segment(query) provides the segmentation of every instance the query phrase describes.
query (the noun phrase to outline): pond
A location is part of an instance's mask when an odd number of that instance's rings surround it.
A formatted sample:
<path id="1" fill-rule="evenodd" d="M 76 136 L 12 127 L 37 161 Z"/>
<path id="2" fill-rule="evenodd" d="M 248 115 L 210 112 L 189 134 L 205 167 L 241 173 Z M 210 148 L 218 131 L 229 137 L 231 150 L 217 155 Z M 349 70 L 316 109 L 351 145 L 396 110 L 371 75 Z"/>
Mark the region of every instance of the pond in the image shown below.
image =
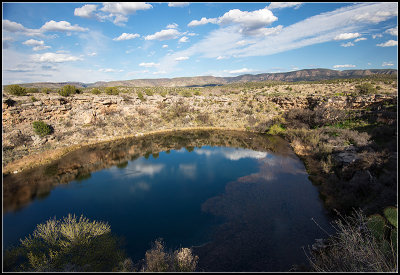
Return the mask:
<path id="1" fill-rule="evenodd" d="M 8 175 L 3 178 L 3 247 L 17 245 L 20 239 L 32 233 L 36 225 L 54 217 L 59 218 L 72 214 L 83 215 L 89 219 L 108 222 L 114 234 L 123 238 L 123 247 L 134 262 L 144 258 L 145 253 L 156 239 L 162 238 L 168 248 L 191 247 L 194 253 L 199 256 L 199 268 L 203 271 L 287 271 L 294 265 L 306 264 L 307 260 L 304 251 L 319 238 L 327 236 L 319 227 L 329 230 L 329 219 L 316 189 L 309 180 L 303 164 L 292 151 L 288 143 L 279 137 L 237 131 L 204 131 L 176 132 L 135 138 L 84 147 L 48 165 L 17 174 Z"/>

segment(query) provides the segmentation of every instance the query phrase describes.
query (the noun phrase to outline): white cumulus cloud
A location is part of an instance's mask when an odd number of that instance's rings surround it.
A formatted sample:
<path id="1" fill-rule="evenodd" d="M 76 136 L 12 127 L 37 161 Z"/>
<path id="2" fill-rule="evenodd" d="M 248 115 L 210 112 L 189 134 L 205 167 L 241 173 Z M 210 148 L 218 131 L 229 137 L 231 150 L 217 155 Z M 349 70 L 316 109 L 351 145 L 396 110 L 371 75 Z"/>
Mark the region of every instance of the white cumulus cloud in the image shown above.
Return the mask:
<path id="1" fill-rule="evenodd" d="M 99 15 L 100 18 L 114 18 L 113 23 L 117 25 L 124 25 L 123 21 L 124 22 L 128 22 L 128 15 L 134 13 L 139 10 L 146 10 L 152 8 L 152 5 L 150 4 L 145 3 L 141 2 L 105 2 L 107 3 L 103 3 L 103 7 L 100 10 L 103 12 L 108 13 L 108 15 L 104 16 Z"/>
<path id="2" fill-rule="evenodd" d="M 107 72 L 105 73 L 114 72 L 121 72 L 125 71 L 121 69 L 122 70 L 118 70 L 110 68 L 102 68 L 97 71 L 102 72 Z"/>
<path id="3" fill-rule="evenodd" d="M 179 24 L 173 23 L 166 26 L 167 29 L 171 28 L 175 29 L 179 26 L 177 25 Z"/>
<path id="4" fill-rule="evenodd" d="M 103 3 L 103 7 L 99 10 L 113 14 L 120 14 L 127 15 L 133 13 L 134 13 L 138 10 L 146 10 L 152 8 L 152 5 L 150 4 L 145 3 L 141 2 L 106 2 L 108 3 Z"/>
<path id="5" fill-rule="evenodd" d="M 379 38 L 383 36 L 382 34 L 373 34 L 372 37 L 374 39 Z"/>
<path id="6" fill-rule="evenodd" d="M 353 41 L 356 42 L 367 40 L 367 38 L 361 37 L 362 38 L 358 38 Z"/>
<path id="7" fill-rule="evenodd" d="M 398 36 L 398 26 L 394 27 L 396 28 L 391 28 L 386 30 L 385 33 L 389 33 L 389 34 L 394 36 Z"/>
<path id="8" fill-rule="evenodd" d="M 357 33 L 341 33 L 343 34 L 338 34 L 340 35 L 335 36 L 334 40 L 346 40 L 356 38 L 361 36 L 361 34 Z"/>
<path id="9" fill-rule="evenodd" d="M 37 51 L 44 50 L 52 47 L 50 46 L 44 45 L 44 41 L 42 40 L 38 40 L 30 39 L 22 43 L 28 46 L 32 46 L 33 51 Z"/>
<path id="10" fill-rule="evenodd" d="M 387 47 L 396 46 L 398 45 L 398 41 L 392 40 L 388 40 L 390 41 L 387 41 L 383 43 L 377 44 L 377 46 L 382 47 Z"/>
<path id="11" fill-rule="evenodd" d="M 103 14 L 99 12 L 96 15 L 97 18 L 101 20 L 106 19 L 111 20 L 116 25 L 120 26 L 124 26 L 128 19 L 129 15 L 134 13 L 139 10 L 144 10 L 151 9 L 153 6 L 149 4 L 141 2 L 105 2 L 100 10 Z"/>
<path id="12" fill-rule="evenodd" d="M 235 74 L 246 73 L 253 72 L 254 70 L 246 68 L 242 68 L 242 69 L 227 71 L 231 74 Z"/>
<path id="13" fill-rule="evenodd" d="M 144 67 L 155 67 L 159 65 L 159 63 L 150 62 L 148 63 L 143 62 L 139 64 L 139 66 Z"/>
<path id="14" fill-rule="evenodd" d="M 248 35 L 257 35 L 263 32 L 264 27 L 279 19 L 268 9 L 264 8 L 265 9 L 261 9 L 253 11 L 242 11 L 238 9 L 233 9 L 227 12 L 221 16 L 217 18 L 208 18 L 203 17 L 200 21 L 196 20 L 191 21 L 188 25 L 190 27 L 207 24 L 208 23 L 218 24 L 223 26 L 226 25 L 234 24 L 239 26 L 239 32 Z"/>
<path id="15" fill-rule="evenodd" d="M 70 55 L 66 54 L 50 53 L 42 53 L 44 54 L 39 54 L 31 55 L 32 60 L 36 62 L 53 62 L 57 63 L 64 62 L 75 61 L 82 60 L 82 58 L 80 57 Z"/>
<path id="16" fill-rule="evenodd" d="M 170 7 L 184 7 L 189 5 L 189 2 L 169 2 L 168 5 Z"/>
<path id="17" fill-rule="evenodd" d="M 175 58 L 175 61 L 181 61 L 189 59 L 189 57 L 185 56 L 181 56 L 183 57 L 179 57 Z"/>
<path id="18" fill-rule="evenodd" d="M 74 15 L 77 16 L 86 18 L 90 18 L 93 17 L 94 13 L 95 10 L 96 12 L 97 6 L 97 5 L 90 4 L 86 4 L 80 8 L 76 8 L 74 11 Z"/>
<path id="19" fill-rule="evenodd" d="M 201 20 L 193 20 L 187 25 L 190 27 L 198 26 L 200 25 L 204 25 L 210 23 L 215 24 L 217 23 L 217 19 L 216 18 L 212 18 L 208 19 L 204 17 L 202 17 Z"/>
<path id="20" fill-rule="evenodd" d="M 390 61 L 391 62 L 383 62 L 381 66 L 383 67 L 386 66 L 394 66 L 394 63 Z"/>
<path id="21" fill-rule="evenodd" d="M 132 39 L 139 37 L 140 37 L 140 35 L 136 33 L 135 34 L 129 33 L 122 33 L 119 37 L 112 39 L 115 41 L 129 40 Z"/>
<path id="22" fill-rule="evenodd" d="M 52 47 L 50 46 L 44 45 L 41 45 L 33 47 L 33 51 L 38 51 L 48 49 Z"/>
<path id="23" fill-rule="evenodd" d="M 145 40 L 160 40 L 160 41 L 164 40 L 175 39 L 179 36 L 180 32 L 175 29 L 166 29 L 155 33 L 156 34 L 151 35 L 147 35 L 145 38 Z"/>
<path id="24" fill-rule="evenodd" d="M 351 42 L 346 42 L 348 43 L 342 43 L 341 46 L 344 47 L 350 47 L 355 45 L 355 44 Z"/>
<path id="25" fill-rule="evenodd" d="M 352 68 L 357 66 L 350 64 L 345 64 L 343 65 L 334 65 L 333 68 Z"/>
<path id="26" fill-rule="evenodd" d="M 180 38 L 178 42 L 180 43 L 184 43 L 188 42 L 189 38 L 188 40 L 188 37 L 184 36 Z"/>
<path id="27" fill-rule="evenodd" d="M 3 30 L 11 32 L 22 32 L 26 30 L 26 29 L 22 24 L 8 20 L 6 19 L 7 20 L 2 20 L 2 26 Z"/>
<path id="28" fill-rule="evenodd" d="M 76 31 L 80 32 L 87 31 L 89 30 L 86 28 L 81 27 L 77 25 L 73 25 L 73 27 L 69 22 L 65 21 L 61 21 L 57 22 L 53 20 L 51 20 L 47 22 L 39 29 L 45 32 L 46 31 L 59 31 L 63 32 L 70 31 Z"/>
<path id="29" fill-rule="evenodd" d="M 30 46 L 35 46 L 44 45 L 44 41 L 40 40 L 40 41 L 38 40 L 30 39 L 22 43 L 23 44 Z"/>
<path id="30" fill-rule="evenodd" d="M 272 2 L 268 7 L 268 9 L 272 10 L 273 9 L 279 9 L 293 7 L 297 8 L 301 6 L 302 4 L 302 2 Z"/>

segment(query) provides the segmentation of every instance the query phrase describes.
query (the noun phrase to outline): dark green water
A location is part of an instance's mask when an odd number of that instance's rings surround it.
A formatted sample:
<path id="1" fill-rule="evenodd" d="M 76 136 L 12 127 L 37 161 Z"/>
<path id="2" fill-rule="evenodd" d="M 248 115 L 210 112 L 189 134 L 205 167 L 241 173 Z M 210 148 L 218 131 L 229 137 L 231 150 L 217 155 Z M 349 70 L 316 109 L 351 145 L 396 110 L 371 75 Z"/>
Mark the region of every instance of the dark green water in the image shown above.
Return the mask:
<path id="1" fill-rule="evenodd" d="M 302 248 L 312 244 L 316 239 L 327 236 L 311 219 L 315 219 L 322 228 L 329 229 L 328 221 L 317 191 L 308 179 L 303 164 L 290 150 L 285 142 L 277 138 L 269 140 L 260 135 L 219 133 L 206 136 L 162 137 L 129 142 L 88 149 L 38 171 L 4 178 L 3 229 L 3 248 L 18 244 L 18 240 L 31 233 L 37 225 L 53 217 L 60 218 L 70 213 L 109 223 L 114 234 L 124 239 L 124 248 L 134 262 L 142 259 L 154 240 L 162 237 L 168 248 L 192 247 L 200 259 L 199 266 L 204 271 L 287 271 L 295 264 L 307 263 Z M 263 142 L 270 145 L 262 147 Z"/>

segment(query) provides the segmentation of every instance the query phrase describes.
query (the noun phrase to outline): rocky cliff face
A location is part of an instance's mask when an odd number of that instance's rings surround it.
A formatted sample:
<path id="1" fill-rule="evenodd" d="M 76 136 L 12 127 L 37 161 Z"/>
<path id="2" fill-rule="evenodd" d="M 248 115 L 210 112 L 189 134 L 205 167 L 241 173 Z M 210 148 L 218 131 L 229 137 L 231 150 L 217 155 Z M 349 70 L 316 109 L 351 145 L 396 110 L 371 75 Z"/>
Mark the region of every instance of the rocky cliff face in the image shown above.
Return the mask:
<path id="1" fill-rule="evenodd" d="M 31 87 L 37 87 L 60 88 L 66 84 L 70 84 L 80 88 L 87 87 L 110 87 L 117 86 L 140 87 L 155 87 L 157 86 L 172 87 L 203 86 L 210 85 L 221 85 L 231 83 L 238 83 L 262 81 L 287 81 L 291 82 L 298 81 L 311 81 L 359 77 L 377 75 L 397 75 L 397 70 L 391 69 L 352 70 L 346 70 L 342 71 L 326 69 L 306 69 L 297 71 L 281 73 L 266 73 L 254 75 L 248 74 L 235 77 L 218 77 L 208 76 L 186 77 L 175 78 L 147 79 L 142 79 L 118 81 L 87 83 L 74 82 L 68 83 L 36 83 L 22 84 L 22 86 Z"/>
<path id="2" fill-rule="evenodd" d="M 18 161 L 24 156 L 29 156 L 46 151 L 87 143 L 103 141 L 119 137 L 169 129 L 205 127 L 218 127 L 231 129 L 254 130 L 263 130 L 262 125 L 276 117 L 295 108 L 311 109 L 319 107 L 326 107 L 340 109 L 360 109 L 384 102 L 388 104 L 396 103 L 397 97 L 397 89 L 391 84 L 378 83 L 382 88 L 382 94 L 361 96 L 353 94 L 345 96 L 337 96 L 345 91 L 354 94 L 356 84 L 346 83 L 336 84 L 294 84 L 290 86 L 292 90 L 288 91 L 288 85 L 267 86 L 246 91 L 239 87 L 222 93 L 219 87 L 202 88 L 201 95 L 186 97 L 179 95 L 162 95 L 157 93 L 142 100 L 133 91 L 121 93 L 117 97 L 103 94 L 97 95 L 86 93 L 63 97 L 55 93 L 51 94 L 34 93 L 35 101 L 32 101 L 31 95 L 19 97 L 4 94 L 2 103 L 3 141 L 3 168 L 14 161 Z M 35 120 L 40 120 L 52 126 L 55 131 L 50 135 L 42 137 L 35 134 L 32 124 Z"/>

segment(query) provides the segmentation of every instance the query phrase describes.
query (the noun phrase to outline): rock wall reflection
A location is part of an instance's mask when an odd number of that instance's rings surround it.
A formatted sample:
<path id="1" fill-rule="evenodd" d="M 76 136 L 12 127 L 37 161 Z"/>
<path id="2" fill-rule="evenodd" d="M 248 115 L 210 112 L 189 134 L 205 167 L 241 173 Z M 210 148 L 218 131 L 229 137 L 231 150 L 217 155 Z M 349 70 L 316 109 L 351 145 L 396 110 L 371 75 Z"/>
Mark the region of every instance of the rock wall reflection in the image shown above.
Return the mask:
<path id="1" fill-rule="evenodd" d="M 232 155 L 225 156 L 232 159 L 239 159 L 250 154 L 258 154 L 253 157 L 264 157 L 268 151 L 278 155 L 286 155 L 293 154 L 287 142 L 278 137 L 246 132 L 232 131 L 198 131 L 177 131 L 165 134 L 159 134 L 122 140 L 85 147 L 71 153 L 45 166 L 39 167 L 16 174 L 3 175 L 3 213 L 11 211 L 17 211 L 34 200 L 44 198 L 49 195 L 54 187 L 61 184 L 67 184 L 72 181 L 82 181 L 90 177 L 92 172 L 98 171 L 113 166 L 124 168 L 129 162 L 142 156 L 147 158 L 151 155 L 156 158 L 159 152 L 186 148 L 188 151 L 192 151 L 194 147 L 211 146 L 238 147 L 251 150 L 247 151 L 242 149 Z M 191 166 L 180 167 L 188 178 L 195 172 Z M 138 167 L 139 171 L 131 171 L 133 176 L 136 172 L 142 173 L 152 172 Z M 197 152 L 202 152 L 200 148 Z"/>

